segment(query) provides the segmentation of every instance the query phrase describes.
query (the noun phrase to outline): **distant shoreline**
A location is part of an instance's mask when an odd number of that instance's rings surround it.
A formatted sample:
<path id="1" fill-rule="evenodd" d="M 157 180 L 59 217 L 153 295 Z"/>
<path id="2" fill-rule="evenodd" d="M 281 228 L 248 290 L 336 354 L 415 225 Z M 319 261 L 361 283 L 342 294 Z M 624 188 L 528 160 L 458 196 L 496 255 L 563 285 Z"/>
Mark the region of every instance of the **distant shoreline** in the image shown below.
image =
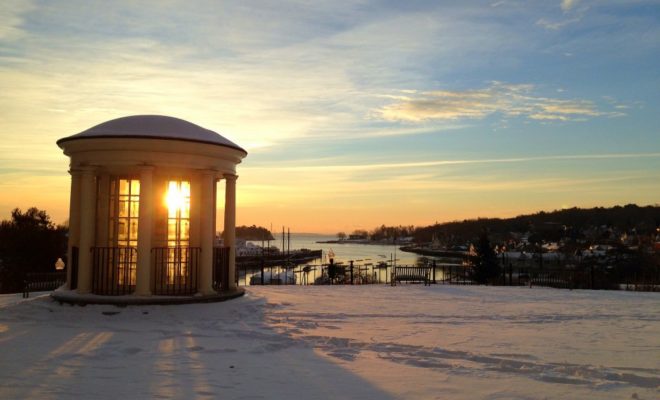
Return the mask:
<path id="1" fill-rule="evenodd" d="M 441 257 L 451 257 L 460 258 L 467 257 L 468 253 L 464 251 L 440 250 L 407 246 L 402 246 L 399 250 L 406 252 L 414 253 L 419 255 Z"/>
<path id="2" fill-rule="evenodd" d="M 328 240 L 326 241 L 317 241 L 314 243 L 325 244 L 351 244 L 372 245 L 398 246 L 402 243 L 394 243 L 365 240 Z"/>

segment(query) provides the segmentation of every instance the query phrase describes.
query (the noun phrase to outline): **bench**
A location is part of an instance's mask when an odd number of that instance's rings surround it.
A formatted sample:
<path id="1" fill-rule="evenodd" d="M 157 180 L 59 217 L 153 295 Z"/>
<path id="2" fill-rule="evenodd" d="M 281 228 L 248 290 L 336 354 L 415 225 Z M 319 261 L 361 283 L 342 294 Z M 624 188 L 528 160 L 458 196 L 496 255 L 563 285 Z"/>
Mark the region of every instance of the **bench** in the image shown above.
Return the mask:
<path id="1" fill-rule="evenodd" d="M 431 273 L 431 267 L 425 266 L 396 266 L 392 273 L 391 282 L 392 286 L 396 286 L 396 282 L 409 282 L 413 283 L 418 282 L 423 282 L 425 286 L 431 283 L 430 277 Z"/>
<path id="2" fill-rule="evenodd" d="M 30 292 L 43 291 L 52 291 L 63 285 L 66 281 L 66 274 L 65 270 L 60 272 L 38 273 L 27 273 L 24 282 L 23 298 L 28 298 Z"/>

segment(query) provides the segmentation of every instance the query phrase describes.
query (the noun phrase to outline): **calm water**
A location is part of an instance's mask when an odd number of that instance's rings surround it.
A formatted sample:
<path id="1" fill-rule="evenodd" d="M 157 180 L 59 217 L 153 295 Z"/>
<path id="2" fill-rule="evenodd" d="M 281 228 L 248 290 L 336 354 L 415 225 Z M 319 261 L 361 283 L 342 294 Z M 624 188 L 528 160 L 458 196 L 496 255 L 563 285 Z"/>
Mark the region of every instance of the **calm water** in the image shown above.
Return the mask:
<path id="1" fill-rule="evenodd" d="M 328 262 L 328 253 L 332 250 L 335 262 L 347 264 L 352 260 L 356 266 L 361 265 L 376 265 L 382 261 L 389 263 L 395 259 L 397 265 L 414 265 L 425 260 L 435 260 L 437 265 L 461 263 L 461 259 L 422 257 L 412 253 L 399 251 L 399 245 L 380 245 L 345 243 L 316 243 L 320 241 L 336 240 L 336 236 L 317 234 L 299 234 L 291 233 L 290 246 L 291 250 L 304 248 L 323 251 L 323 258 L 312 261 L 307 265 L 312 265 L 312 272 L 309 278 L 311 280 L 323 272 L 320 265 Z M 239 270 L 240 285 L 249 285 L 250 277 L 260 275 L 257 271 Z M 282 238 L 281 233 L 270 244 L 276 246 L 282 250 Z M 282 273 L 282 268 L 276 268 L 270 272 L 266 275 Z M 301 274 L 296 272 L 296 283 L 300 284 L 302 280 Z M 382 271 L 382 276 L 377 276 L 378 280 L 384 282 L 386 271 Z M 254 241 L 256 245 L 261 245 L 260 241 Z"/>
<path id="2" fill-rule="evenodd" d="M 344 243 L 340 244 L 332 243 L 316 243 L 320 241 L 336 240 L 336 236 L 331 235 L 313 234 L 299 234 L 291 233 L 290 247 L 292 250 L 304 248 L 315 250 L 322 249 L 324 258 L 321 262 L 328 262 L 327 255 L 331 249 L 335 255 L 335 261 L 347 263 L 351 260 L 364 260 L 359 262 L 360 264 L 369 263 L 377 263 L 381 261 L 389 261 L 397 258 L 397 264 L 413 265 L 417 262 L 418 256 L 413 253 L 401 252 L 398 245 L 370 245 L 350 243 Z M 281 232 L 271 244 L 276 246 L 282 250 L 282 239 Z M 253 242 L 256 244 L 261 245 L 261 242 Z"/>

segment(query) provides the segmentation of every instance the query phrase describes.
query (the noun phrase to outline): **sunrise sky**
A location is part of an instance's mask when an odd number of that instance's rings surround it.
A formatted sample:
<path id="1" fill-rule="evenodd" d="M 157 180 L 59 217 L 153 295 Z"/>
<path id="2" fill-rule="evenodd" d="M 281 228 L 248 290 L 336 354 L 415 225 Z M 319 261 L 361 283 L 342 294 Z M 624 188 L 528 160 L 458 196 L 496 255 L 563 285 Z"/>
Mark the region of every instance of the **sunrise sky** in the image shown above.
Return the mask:
<path id="1" fill-rule="evenodd" d="M 14 207 L 46 209 L 57 223 L 68 219 L 69 180 L 68 161 L 54 141 L 116 117 L 140 114 L 162 114 L 181 118 L 218 132 L 250 152 L 238 171 L 238 224 L 291 227 L 292 231 L 331 233 L 388 224 L 424 225 L 462 218 L 515 215 L 534 211 L 634 203 L 642 205 L 660 203 L 660 1 L 626 0 L 578 1 L 215 1 L 47 1 L 3 0 L 0 5 L 0 211 L 4 219 Z"/>

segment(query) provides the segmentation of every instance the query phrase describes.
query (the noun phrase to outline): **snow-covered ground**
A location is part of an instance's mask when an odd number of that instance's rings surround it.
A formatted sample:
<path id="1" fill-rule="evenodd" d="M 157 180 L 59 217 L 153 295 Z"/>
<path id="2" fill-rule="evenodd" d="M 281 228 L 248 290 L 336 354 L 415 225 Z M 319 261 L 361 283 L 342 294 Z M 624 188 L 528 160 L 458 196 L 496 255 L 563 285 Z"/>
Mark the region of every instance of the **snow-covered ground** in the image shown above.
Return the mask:
<path id="1" fill-rule="evenodd" d="M 560 290 L 537 288 L 433 286 L 405 285 L 393 287 L 385 286 L 323 286 L 251 287 L 245 297 L 225 303 L 117 308 L 111 306 L 63 307 L 44 296 L 22 301 L 18 295 L 0 296 L 0 399 L 121 398 L 328 399 L 660 399 L 660 295 L 653 293 Z"/>

